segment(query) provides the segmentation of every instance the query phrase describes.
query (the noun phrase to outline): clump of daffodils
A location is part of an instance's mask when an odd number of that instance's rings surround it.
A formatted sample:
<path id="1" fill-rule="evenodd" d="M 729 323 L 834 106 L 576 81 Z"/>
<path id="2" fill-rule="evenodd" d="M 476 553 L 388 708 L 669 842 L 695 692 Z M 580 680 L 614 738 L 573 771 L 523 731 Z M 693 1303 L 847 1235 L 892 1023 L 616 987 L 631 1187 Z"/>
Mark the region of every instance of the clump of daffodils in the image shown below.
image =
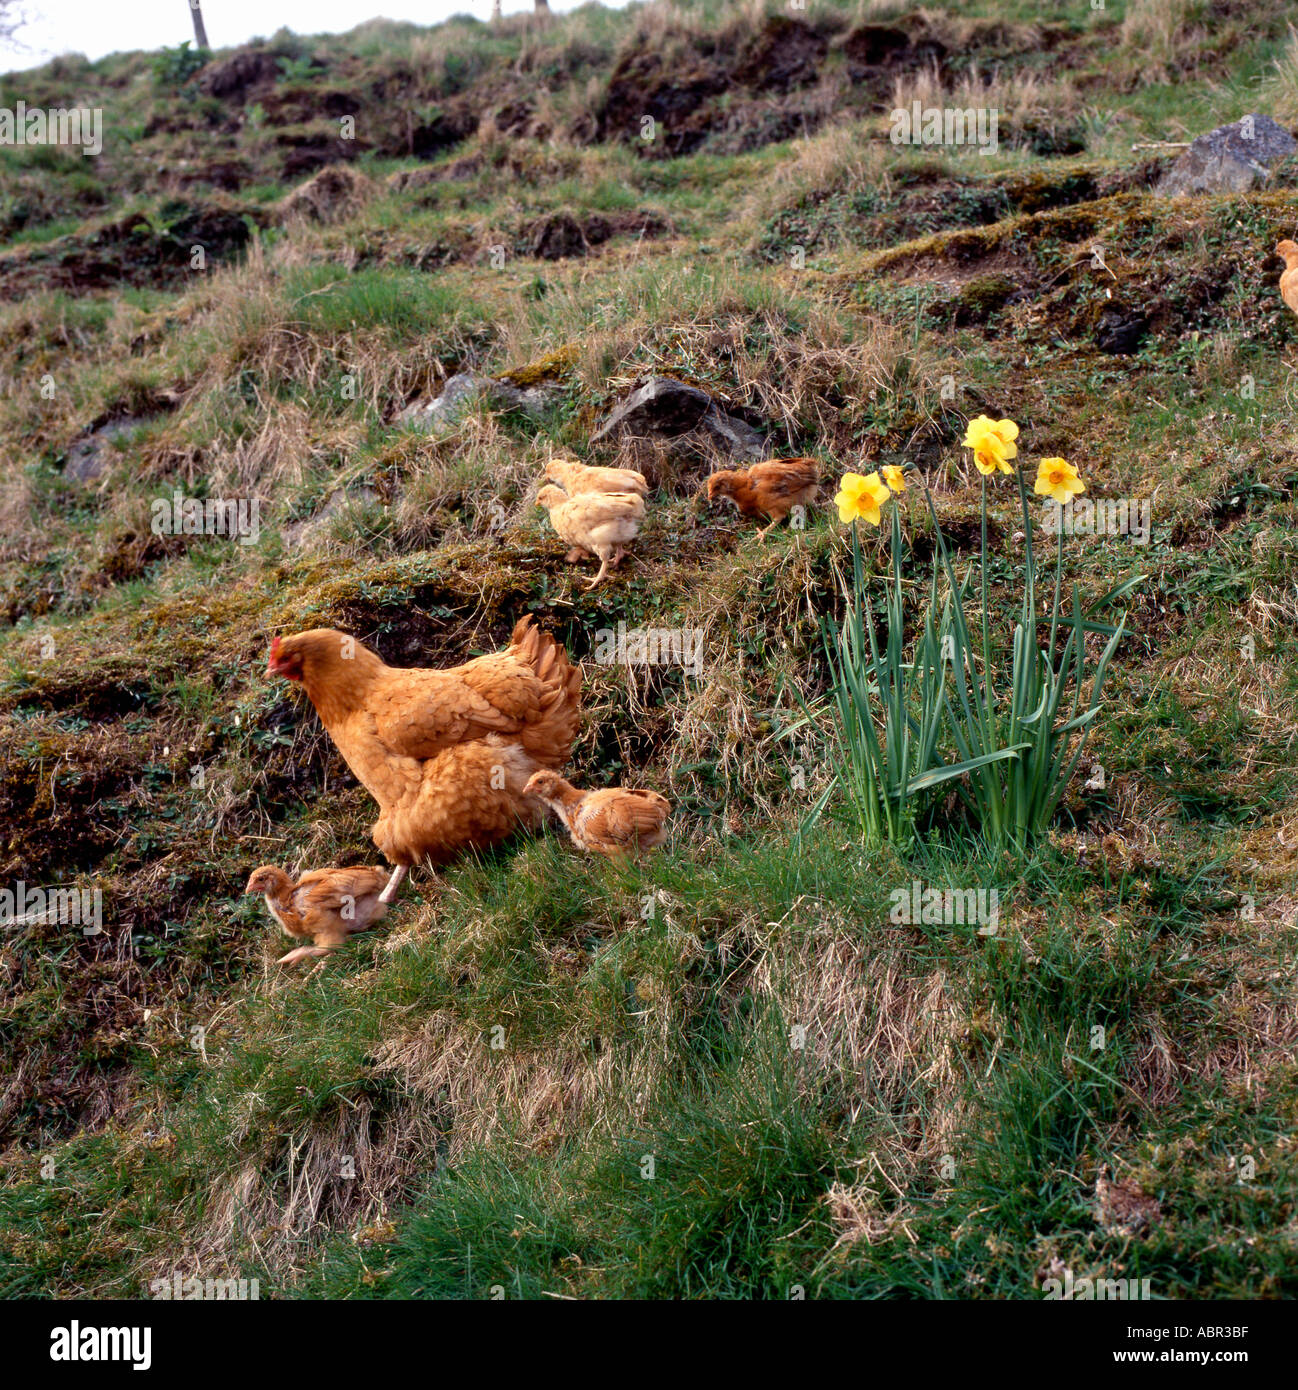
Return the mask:
<path id="1" fill-rule="evenodd" d="M 1070 599 L 1062 590 L 1063 528 L 1059 529 L 1053 602 L 1038 613 L 1038 571 L 1026 471 L 1017 466 L 1019 426 L 1012 420 L 981 415 L 969 421 L 963 440 L 981 476 L 982 549 L 968 572 L 959 576 L 930 491 L 920 480 L 918 489 L 932 519 L 935 539 L 928 607 L 917 624 L 908 619 L 900 507 L 891 508 L 889 561 L 882 574 L 868 574 L 863 561 L 859 522 L 879 527 L 887 502 L 908 489 L 903 468 L 884 464 L 876 473 L 844 473 L 835 499 L 841 520 L 851 528 L 851 580 L 844 579 L 844 616 L 824 630 L 830 680 L 827 698 L 839 754 L 835 778 L 867 841 L 886 840 L 903 846 L 932 829 L 935 809 L 954 789 L 967 812 L 970 832 L 994 853 L 1046 832 L 1081 758 L 1101 706 L 1107 668 L 1125 631 L 1125 616 L 1111 626 L 1094 615 L 1134 591 L 1145 577 L 1134 574 L 1084 609 L 1075 585 Z M 1023 591 L 1009 645 L 989 594 L 989 485 L 1001 474 L 1013 477 L 1023 520 Z M 1032 492 L 1062 507 L 1087 490 L 1077 468 L 1059 456 L 1040 459 Z M 1093 666 L 1088 660 L 1087 634 L 1110 634 Z M 981 596 L 972 622 L 964 601 L 976 580 Z M 881 636 L 874 617 L 877 606 L 884 620 Z"/>

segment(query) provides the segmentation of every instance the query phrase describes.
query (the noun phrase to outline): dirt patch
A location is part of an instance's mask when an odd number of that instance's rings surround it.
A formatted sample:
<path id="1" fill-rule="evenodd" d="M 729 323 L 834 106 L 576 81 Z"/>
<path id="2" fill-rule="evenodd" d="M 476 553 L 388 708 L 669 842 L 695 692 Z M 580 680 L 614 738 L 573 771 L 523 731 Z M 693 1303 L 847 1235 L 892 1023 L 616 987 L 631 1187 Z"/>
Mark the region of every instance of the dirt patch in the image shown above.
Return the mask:
<path id="1" fill-rule="evenodd" d="M 0 299 L 16 299 L 41 290 L 61 289 L 76 293 L 119 286 L 165 288 L 174 286 L 198 273 L 193 265 L 194 249 L 201 246 L 208 266 L 231 263 L 242 251 L 251 237 L 247 213 L 233 208 L 200 205 L 160 230 L 143 214 L 132 214 L 87 233 L 74 233 L 39 246 L 0 257 Z"/>
<path id="2" fill-rule="evenodd" d="M 278 55 L 264 50 L 246 49 L 235 53 L 228 58 L 208 64 L 198 76 L 197 85 L 204 94 L 229 102 L 244 104 L 272 88 L 279 79 L 280 71 Z"/>
<path id="3" fill-rule="evenodd" d="M 298 218 L 321 223 L 332 223 L 350 216 L 361 210 L 377 193 L 377 185 L 365 175 L 347 165 L 332 165 L 326 167 L 290 193 L 280 204 L 281 215 L 286 220 Z"/>
<path id="4" fill-rule="evenodd" d="M 828 41 L 804 21 L 785 16 L 771 16 L 746 48 L 732 72 L 733 79 L 749 87 L 766 92 L 783 93 L 815 82 L 828 50 Z"/>

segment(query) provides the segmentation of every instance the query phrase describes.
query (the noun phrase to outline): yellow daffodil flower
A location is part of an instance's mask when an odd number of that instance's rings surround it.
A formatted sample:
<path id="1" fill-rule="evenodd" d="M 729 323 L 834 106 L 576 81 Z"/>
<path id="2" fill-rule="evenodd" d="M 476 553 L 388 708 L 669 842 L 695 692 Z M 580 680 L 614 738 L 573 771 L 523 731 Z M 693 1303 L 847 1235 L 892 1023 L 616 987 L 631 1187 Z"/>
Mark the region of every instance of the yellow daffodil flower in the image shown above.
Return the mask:
<path id="1" fill-rule="evenodd" d="M 903 468 L 895 465 L 884 465 L 881 471 L 888 488 L 894 493 L 900 493 L 906 490 Z"/>
<path id="2" fill-rule="evenodd" d="M 1074 497 L 1086 491 L 1085 485 L 1081 480 L 1075 467 L 1059 457 L 1041 459 L 1034 489 L 1037 494 L 1051 497 L 1061 506 L 1068 505 Z"/>
<path id="3" fill-rule="evenodd" d="M 1007 418 L 997 422 L 986 416 L 979 416 L 969 422 L 963 446 L 973 450 L 975 464 L 982 474 L 990 475 L 998 470 L 1009 475 L 1014 471 L 1008 462 L 1017 455 L 1016 441 L 1019 432 L 1017 424 Z"/>
<path id="4" fill-rule="evenodd" d="M 839 511 L 840 518 L 845 524 L 857 519 L 862 519 L 877 527 L 880 522 L 880 508 L 892 495 L 876 472 L 867 476 L 850 472 L 843 475 L 839 490 L 834 499 Z"/>

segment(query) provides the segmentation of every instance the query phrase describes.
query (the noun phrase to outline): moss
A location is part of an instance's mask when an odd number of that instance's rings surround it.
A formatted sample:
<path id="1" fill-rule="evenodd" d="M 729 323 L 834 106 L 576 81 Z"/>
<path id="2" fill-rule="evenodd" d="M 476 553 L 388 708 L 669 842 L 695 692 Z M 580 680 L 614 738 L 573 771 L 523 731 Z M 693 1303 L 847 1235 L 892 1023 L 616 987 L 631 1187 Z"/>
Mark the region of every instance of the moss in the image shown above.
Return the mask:
<path id="1" fill-rule="evenodd" d="M 580 356 L 580 347 L 576 344 L 566 344 L 523 366 L 508 370 L 501 374 L 502 379 L 520 388 L 526 388 L 547 382 L 564 380 L 570 376 Z"/>

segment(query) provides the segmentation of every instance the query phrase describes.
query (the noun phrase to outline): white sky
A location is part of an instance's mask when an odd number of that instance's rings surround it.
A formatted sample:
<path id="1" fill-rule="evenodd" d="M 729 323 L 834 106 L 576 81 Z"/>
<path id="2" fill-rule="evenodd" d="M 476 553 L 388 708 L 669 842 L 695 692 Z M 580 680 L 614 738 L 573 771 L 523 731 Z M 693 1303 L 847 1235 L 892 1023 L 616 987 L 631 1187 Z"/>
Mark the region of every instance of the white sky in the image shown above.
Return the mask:
<path id="1" fill-rule="evenodd" d="M 93 61 L 113 51 L 152 50 L 194 39 L 188 0 L 13 0 L 33 21 L 17 35 L 26 50 L 0 43 L 0 71 L 19 70 L 41 64 L 60 53 L 80 52 Z M 203 0 L 203 13 L 209 42 L 214 49 L 236 46 L 256 37 L 268 37 L 282 26 L 301 34 L 346 31 L 376 16 L 432 25 L 461 12 L 489 20 L 492 0 Z M 533 9 L 532 0 L 503 0 L 505 14 Z M 579 0 L 551 0 L 551 10 L 558 12 L 575 8 Z M 613 8 L 626 0 L 603 0 Z"/>

